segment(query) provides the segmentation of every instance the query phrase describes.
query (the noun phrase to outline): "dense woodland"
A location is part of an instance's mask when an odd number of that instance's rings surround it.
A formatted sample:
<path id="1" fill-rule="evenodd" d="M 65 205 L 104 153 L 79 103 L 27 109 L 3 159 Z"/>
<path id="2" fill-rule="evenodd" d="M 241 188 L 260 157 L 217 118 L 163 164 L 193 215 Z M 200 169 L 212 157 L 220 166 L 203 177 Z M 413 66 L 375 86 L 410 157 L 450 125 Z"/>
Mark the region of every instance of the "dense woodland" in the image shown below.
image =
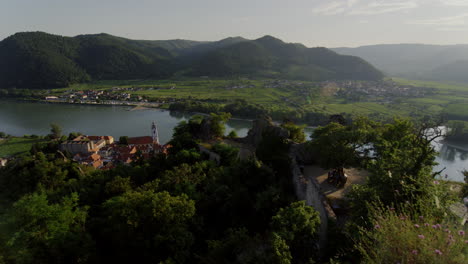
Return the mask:
<path id="1" fill-rule="evenodd" d="M 414 124 L 406 120 L 398 120 L 385 124 L 362 119 L 346 124 L 342 118 L 316 130 L 312 139 L 302 143 L 310 153 L 321 153 L 314 162 L 324 168 L 353 167 L 368 169 L 370 175 L 366 183 L 355 187 L 347 199 L 348 219 L 345 225 L 330 221 L 326 248 L 318 248 L 320 218 L 314 208 L 297 199 L 292 181 L 289 150 L 291 146 L 305 141 L 301 128 L 288 121 L 281 126 L 287 136 L 265 132 L 255 151 L 255 157 L 247 160 L 238 160 L 238 148 L 222 143 L 213 143 L 212 150 L 222 156 L 219 165 L 197 150 L 202 139 L 219 140 L 224 133 L 224 123 L 230 114 L 213 114 L 206 117 L 196 116 L 176 126 L 168 155 L 159 154 L 150 160 L 135 160 L 131 166 L 123 166 L 107 171 L 96 170 L 80 166 L 56 151 L 61 138 L 59 126 L 52 127 L 50 141 L 33 146 L 29 154 L 18 156 L 0 170 L 1 211 L 0 224 L 0 262 L 7 263 L 358 263 L 466 263 L 468 254 L 466 230 L 448 209 L 450 203 L 460 200 L 447 183 L 435 180 L 432 168 L 436 154 L 429 143 L 438 136 L 424 133 L 430 124 Z M 459 195 L 468 195 L 466 186 Z"/>
<path id="2" fill-rule="evenodd" d="M 300 44 L 287 44 L 278 39 L 268 36 L 255 40 L 248 40 L 241 38 L 230 38 L 215 42 L 199 42 L 182 40 L 160 41 L 142 41 L 126 39 L 105 34 L 65 37 L 39 32 L 28 32 L 15 34 L 0 42 L 0 88 L 49 88 L 66 87 L 71 84 L 87 82 L 93 80 L 163 79 L 171 77 L 192 76 L 229 77 L 238 76 L 287 78 L 317 81 L 335 79 L 339 80 L 346 79 L 371 80 L 381 79 L 384 75 L 365 61 L 357 57 L 339 55 L 325 48 L 307 48 Z"/>

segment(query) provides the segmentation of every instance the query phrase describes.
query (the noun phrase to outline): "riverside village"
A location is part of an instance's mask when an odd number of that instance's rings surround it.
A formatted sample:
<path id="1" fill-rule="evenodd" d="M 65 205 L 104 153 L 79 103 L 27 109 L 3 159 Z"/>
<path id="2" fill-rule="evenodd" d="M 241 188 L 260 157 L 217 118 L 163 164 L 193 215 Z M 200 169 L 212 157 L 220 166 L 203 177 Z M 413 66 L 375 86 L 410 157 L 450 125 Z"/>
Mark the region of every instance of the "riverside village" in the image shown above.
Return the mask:
<path id="1" fill-rule="evenodd" d="M 61 143 L 59 147 L 60 151 L 69 153 L 73 156 L 73 160 L 83 165 L 88 165 L 98 169 L 111 169 L 120 164 L 129 164 L 138 159 L 142 159 L 147 160 L 153 155 L 160 153 L 167 153 L 167 149 L 171 147 L 170 145 L 164 145 L 160 144 L 157 126 L 153 121 L 151 128 L 152 136 L 130 137 L 123 137 L 120 139 L 127 142 L 116 142 L 112 136 L 95 136 L 81 135 L 71 140 Z"/>

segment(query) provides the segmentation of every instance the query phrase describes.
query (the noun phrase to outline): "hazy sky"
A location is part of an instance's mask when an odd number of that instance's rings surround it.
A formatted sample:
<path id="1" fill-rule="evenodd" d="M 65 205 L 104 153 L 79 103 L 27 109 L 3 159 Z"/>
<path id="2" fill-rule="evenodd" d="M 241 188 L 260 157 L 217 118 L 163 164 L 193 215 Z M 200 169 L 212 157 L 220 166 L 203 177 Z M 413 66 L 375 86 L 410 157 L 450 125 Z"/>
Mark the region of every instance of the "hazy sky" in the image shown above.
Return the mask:
<path id="1" fill-rule="evenodd" d="M 316 46 L 336 47 L 386 43 L 412 43 L 445 44 L 468 43 L 468 0 L 235 0 L 0 0 L 0 40 L 18 31 L 40 31 L 69 36 L 102 32 L 134 39 L 171 39 L 178 38 L 198 40 L 217 40 L 230 36 L 241 36 L 252 39 L 268 34 L 282 39 L 287 42 L 299 42 L 311 47 Z"/>

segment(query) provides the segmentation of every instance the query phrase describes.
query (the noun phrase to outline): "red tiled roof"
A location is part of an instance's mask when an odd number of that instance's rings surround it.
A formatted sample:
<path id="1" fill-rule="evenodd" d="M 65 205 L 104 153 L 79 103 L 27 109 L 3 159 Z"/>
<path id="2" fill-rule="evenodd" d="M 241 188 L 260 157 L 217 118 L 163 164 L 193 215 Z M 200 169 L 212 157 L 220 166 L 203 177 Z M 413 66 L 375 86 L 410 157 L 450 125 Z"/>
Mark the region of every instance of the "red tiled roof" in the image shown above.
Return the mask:
<path id="1" fill-rule="evenodd" d="M 153 138 L 150 136 L 144 136 L 142 137 L 136 137 L 128 138 L 128 144 L 131 145 L 138 145 L 153 144 Z"/>

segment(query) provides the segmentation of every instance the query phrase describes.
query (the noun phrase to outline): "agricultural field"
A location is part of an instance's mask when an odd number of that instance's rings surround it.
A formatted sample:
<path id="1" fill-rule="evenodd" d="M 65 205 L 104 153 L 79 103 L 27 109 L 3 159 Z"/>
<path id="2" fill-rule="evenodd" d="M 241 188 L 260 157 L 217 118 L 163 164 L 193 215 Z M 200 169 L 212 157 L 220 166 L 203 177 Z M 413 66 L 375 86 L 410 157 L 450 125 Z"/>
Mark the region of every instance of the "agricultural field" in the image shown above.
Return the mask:
<path id="1" fill-rule="evenodd" d="M 226 104 L 237 99 L 241 99 L 254 104 L 258 104 L 272 111 L 286 111 L 297 110 L 305 112 L 311 111 L 319 113 L 330 114 L 346 113 L 354 115 L 377 115 L 390 117 L 395 116 L 409 116 L 438 115 L 443 114 L 446 118 L 456 120 L 468 120 L 468 85 L 409 80 L 398 78 L 392 78 L 391 80 L 401 86 L 412 86 L 427 89 L 428 93 L 420 97 L 409 97 L 403 96 L 388 98 L 384 96 L 376 97 L 364 97 L 357 101 L 340 99 L 336 94 L 340 87 L 330 90 L 325 88 L 318 83 L 311 82 L 262 79 L 210 79 L 195 78 L 193 79 L 102 81 L 92 83 L 73 85 L 67 88 L 52 90 L 52 93 L 60 93 L 66 90 L 101 90 L 116 87 L 126 88 L 137 87 L 142 89 L 128 92 L 134 95 L 163 100 L 168 99 L 180 100 L 191 99 Z"/>
<path id="2" fill-rule="evenodd" d="M 31 148 L 33 144 L 46 141 L 45 139 L 29 138 L 12 137 L 10 138 L 0 140 L 0 157 L 5 157 L 12 156 L 28 152 Z"/>

